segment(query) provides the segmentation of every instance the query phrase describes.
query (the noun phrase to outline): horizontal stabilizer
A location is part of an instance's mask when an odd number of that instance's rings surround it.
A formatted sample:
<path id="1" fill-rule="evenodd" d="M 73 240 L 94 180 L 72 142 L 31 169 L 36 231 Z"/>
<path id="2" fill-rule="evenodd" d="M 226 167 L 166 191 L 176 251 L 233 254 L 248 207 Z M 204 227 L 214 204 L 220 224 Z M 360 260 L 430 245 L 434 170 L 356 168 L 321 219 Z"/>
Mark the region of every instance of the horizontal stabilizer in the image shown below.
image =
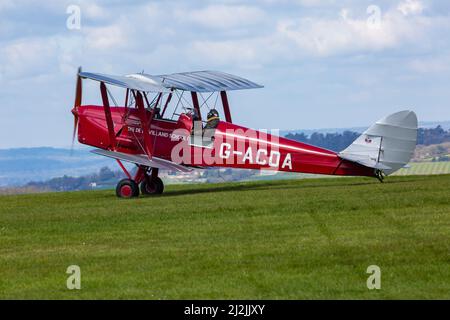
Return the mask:
<path id="1" fill-rule="evenodd" d="M 368 167 L 376 169 L 383 170 L 383 171 L 393 169 L 390 167 L 382 164 L 373 159 L 368 156 L 364 157 L 365 156 L 361 156 L 346 154 L 340 154 L 340 158 L 353 162 L 355 162 L 365 166 Z"/>
<path id="2" fill-rule="evenodd" d="M 96 149 L 91 151 L 92 153 L 103 156 L 123 161 L 129 162 L 148 167 L 152 168 L 156 168 L 166 170 L 184 172 L 190 172 L 193 170 L 186 167 L 175 163 L 170 161 L 155 157 L 150 160 L 146 155 L 134 155 L 100 149 Z"/>

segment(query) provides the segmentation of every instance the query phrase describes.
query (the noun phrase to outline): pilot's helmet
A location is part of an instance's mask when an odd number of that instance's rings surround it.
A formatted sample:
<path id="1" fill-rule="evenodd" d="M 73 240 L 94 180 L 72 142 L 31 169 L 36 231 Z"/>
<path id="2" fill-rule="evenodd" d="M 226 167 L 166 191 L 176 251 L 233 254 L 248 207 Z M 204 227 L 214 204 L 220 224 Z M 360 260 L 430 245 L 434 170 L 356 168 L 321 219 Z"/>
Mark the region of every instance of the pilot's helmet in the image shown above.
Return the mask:
<path id="1" fill-rule="evenodd" d="M 208 112 L 207 117 L 208 121 L 209 120 L 213 118 L 219 118 L 219 114 L 217 110 L 216 109 L 212 109 Z"/>

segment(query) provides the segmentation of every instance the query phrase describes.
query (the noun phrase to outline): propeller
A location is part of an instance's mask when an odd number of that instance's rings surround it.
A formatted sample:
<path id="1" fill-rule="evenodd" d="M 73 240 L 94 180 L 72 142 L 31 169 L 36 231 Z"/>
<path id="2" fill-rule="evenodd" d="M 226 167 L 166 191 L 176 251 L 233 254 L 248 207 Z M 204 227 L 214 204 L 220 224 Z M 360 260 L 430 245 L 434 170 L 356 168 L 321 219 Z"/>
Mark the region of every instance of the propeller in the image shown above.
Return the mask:
<path id="1" fill-rule="evenodd" d="M 72 142 L 71 153 L 73 150 L 76 135 L 77 133 L 79 116 L 78 112 L 78 108 L 79 108 L 82 102 L 82 80 L 80 76 L 81 71 L 82 73 L 82 69 L 80 66 L 78 69 L 76 86 L 76 90 L 74 106 L 72 110 L 72 114 L 74 115 L 74 126 L 73 131 Z"/>

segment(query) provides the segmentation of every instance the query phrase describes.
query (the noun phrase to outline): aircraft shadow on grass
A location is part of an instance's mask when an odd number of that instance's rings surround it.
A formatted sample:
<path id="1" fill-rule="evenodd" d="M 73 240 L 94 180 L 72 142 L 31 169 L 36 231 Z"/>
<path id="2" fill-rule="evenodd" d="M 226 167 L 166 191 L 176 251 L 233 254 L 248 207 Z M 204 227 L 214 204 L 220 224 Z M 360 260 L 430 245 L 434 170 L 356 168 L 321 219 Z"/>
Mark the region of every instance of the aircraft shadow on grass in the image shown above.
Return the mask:
<path id="1" fill-rule="evenodd" d="M 286 190 L 312 188 L 339 188 L 375 185 L 380 183 L 377 181 L 371 180 L 355 182 L 343 181 L 339 183 L 332 183 L 328 184 L 311 182 L 299 184 L 292 184 L 292 180 L 288 180 L 285 184 L 278 181 L 263 183 L 250 183 L 239 185 L 234 184 L 215 186 L 213 185 L 209 188 L 204 187 L 200 189 L 191 189 L 168 191 L 165 194 L 157 197 L 171 197 L 209 193 L 214 193 L 238 191 L 275 190 Z M 387 180 L 381 185 L 388 185 L 416 182 L 421 181 L 418 179 L 405 181 L 401 180 Z"/>
<path id="2" fill-rule="evenodd" d="M 292 183 L 279 183 L 255 184 L 235 185 L 235 184 L 216 186 L 211 186 L 211 188 L 192 189 L 180 190 L 168 191 L 163 195 L 159 197 L 171 197 L 189 195 L 208 193 L 232 192 L 235 191 L 255 191 L 259 190 L 263 191 L 266 190 L 290 190 L 294 189 L 317 188 L 328 188 L 361 186 L 368 185 L 372 185 L 378 183 L 373 181 L 368 181 L 366 182 L 344 183 L 325 185 L 327 184 L 313 184 L 309 183 L 297 185 L 293 185 Z M 392 183 L 397 183 L 397 181 L 393 181 Z"/>

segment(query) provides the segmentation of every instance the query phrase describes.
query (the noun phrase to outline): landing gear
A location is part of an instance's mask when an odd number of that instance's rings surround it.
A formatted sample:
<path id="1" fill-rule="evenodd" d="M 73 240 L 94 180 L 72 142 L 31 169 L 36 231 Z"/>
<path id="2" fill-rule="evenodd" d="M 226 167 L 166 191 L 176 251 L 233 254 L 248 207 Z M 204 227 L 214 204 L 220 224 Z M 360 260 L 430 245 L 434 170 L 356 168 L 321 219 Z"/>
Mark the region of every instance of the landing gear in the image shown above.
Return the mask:
<path id="1" fill-rule="evenodd" d="M 375 177 L 382 183 L 384 182 L 385 176 L 384 172 L 381 170 L 376 170 L 375 173 Z"/>
<path id="2" fill-rule="evenodd" d="M 140 190 L 142 195 L 159 195 L 163 193 L 164 189 L 164 185 L 162 180 L 158 176 L 159 170 L 155 168 L 151 168 L 140 166 L 139 167 L 134 178 L 133 179 L 123 166 L 121 166 L 124 171 L 127 175 L 129 179 L 124 179 L 119 182 L 116 188 L 116 195 L 120 198 L 124 198 L 128 199 L 133 198 L 139 196 Z"/>
<path id="3" fill-rule="evenodd" d="M 118 184 L 116 188 L 116 195 L 120 198 L 126 198 L 128 199 L 139 196 L 139 188 L 136 182 L 130 179 L 122 179 Z"/>
<path id="4" fill-rule="evenodd" d="M 164 185 L 162 181 L 159 177 L 151 178 L 153 177 L 147 177 L 141 182 L 140 187 L 141 193 L 144 195 L 158 195 L 163 193 L 164 189 Z"/>

